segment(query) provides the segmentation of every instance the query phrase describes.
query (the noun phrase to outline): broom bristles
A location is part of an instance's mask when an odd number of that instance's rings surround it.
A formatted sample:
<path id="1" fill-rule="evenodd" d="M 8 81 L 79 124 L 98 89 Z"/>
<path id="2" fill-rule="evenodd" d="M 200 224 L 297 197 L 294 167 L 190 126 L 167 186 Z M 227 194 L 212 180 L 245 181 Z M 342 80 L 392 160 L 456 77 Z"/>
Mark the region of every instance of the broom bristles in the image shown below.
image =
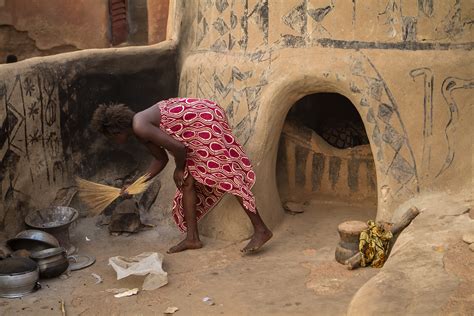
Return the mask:
<path id="1" fill-rule="evenodd" d="M 78 186 L 79 196 L 84 203 L 90 208 L 89 210 L 93 215 L 97 215 L 102 211 L 116 199 L 120 196 L 121 189 L 89 181 L 78 177 L 76 180 Z M 127 186 L 126 192 L 131 195 L 139 194 L 145 191 L 151 183 L 151 181 L 146 181 L 150 174 L 145 174 L 139 178 L 128 187 Z"/>

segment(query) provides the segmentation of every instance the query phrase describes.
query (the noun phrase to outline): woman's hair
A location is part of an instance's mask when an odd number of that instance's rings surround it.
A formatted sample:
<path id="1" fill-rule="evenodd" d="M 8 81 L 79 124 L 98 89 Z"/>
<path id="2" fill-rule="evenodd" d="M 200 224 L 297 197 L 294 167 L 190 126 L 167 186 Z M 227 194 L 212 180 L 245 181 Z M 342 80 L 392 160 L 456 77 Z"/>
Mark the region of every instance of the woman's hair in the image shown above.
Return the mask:
<path id="1" fill-rule="evenodd" d="M 101 104 L 95 111 L 92 118 L 91 125 L 93 129 L 103 134 L 116 134 L 126 130 L 132 127 L 132 120 L 135 113 L 131 110 L 124 104 L 108 104 L 110 105 Z"/>

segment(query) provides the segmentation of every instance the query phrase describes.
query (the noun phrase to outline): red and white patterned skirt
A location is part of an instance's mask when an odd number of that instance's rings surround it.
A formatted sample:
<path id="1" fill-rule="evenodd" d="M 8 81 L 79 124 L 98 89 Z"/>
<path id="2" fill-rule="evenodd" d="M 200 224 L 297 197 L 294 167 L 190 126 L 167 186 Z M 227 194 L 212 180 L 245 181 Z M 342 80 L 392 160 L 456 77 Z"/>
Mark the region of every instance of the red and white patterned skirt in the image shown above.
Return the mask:
<path id="1" fill-rule="evenodd" d="M 256 212 L 255 199 L 251 190 L 255 182 L 255 175 L 249 159 L 233 135 L 230 128 L 224 111 L 219 105 L 212 101 L 204 99 L 180 98 L 172 98 L 158 103 L 161 113 L 161 119 L 160 128 L 171 136 L 185 145 L 187 150 L 186 165 L 186 170 L 194 177 L 197 197 L 197 221 L 205 215 L 219 202 L 223 195 L 227 192 L 242 198 L 244 207 L 251 212 Z M 178 188 L 173 203 L 173 217 L 180 230 L 184 232 L 188 229 L 184 218 L 182 198 L 184 193 Z"/>

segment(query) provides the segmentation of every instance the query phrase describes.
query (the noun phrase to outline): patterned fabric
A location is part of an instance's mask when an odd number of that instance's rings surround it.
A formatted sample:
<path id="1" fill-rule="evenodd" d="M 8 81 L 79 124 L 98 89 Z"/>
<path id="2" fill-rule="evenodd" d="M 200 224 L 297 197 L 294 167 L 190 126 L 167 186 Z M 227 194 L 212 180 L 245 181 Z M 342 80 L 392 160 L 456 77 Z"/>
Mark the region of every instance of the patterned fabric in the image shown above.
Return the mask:
<path id="1" fill-rule="evenodd" d="M 368 229 L 362 231 L 359 237 L 359 250 L 361 254 L 361 267 L 369 266 L 369 265 L 375 268 L 381 268 L 384 264 L 388 256 L 389 245 L 393 235 L 390 230 L 386 230 L 380 225 L 376 225 L 374 221 L 370 220 L 367 223 Z"/>
<path id="2" fill-rule="evenodd" d="M 227 192 L 242 198 L 244 207 L 251 212 L 256 212 L 255 200 L 251 189 L 255 181 L 255 175 L 249 159 L 231 132 L 224 110 L 214 102 L 206 99 L 174 98 L 158 102 L 161 113 L 161 119 L 160 128 L 171 136 L 185 145 L 187 149 L 185 177 L 188 171 L 196 180 L 197 207 L 197 221 L 205 215 L 219 202 L 223 195 Z M 173 217 L 180 230 L 184 232 L 188 229 L 184 217 L 182 200 L 183 192 L 178 188 L 173 203 Z"/>

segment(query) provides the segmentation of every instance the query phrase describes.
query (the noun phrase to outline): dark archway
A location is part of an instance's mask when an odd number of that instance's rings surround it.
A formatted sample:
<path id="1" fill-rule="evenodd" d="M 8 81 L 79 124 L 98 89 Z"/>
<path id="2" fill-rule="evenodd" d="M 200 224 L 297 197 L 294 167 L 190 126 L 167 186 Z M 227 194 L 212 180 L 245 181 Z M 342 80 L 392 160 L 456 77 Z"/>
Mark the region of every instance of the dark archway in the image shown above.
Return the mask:
<path id="1" fill-rule="evenodd" d="M 341 200 L 351 202 L 367 202 L 373 205 L 377 205 L 377 191 L 375 166 L 373 157 L 363 122 L 357 110 L 350 100 L 338 93 L 314 93 L 303 97 L 294 104 L 287 115 L 280 140 L 277 162 L 277 183 L 283 202 L 291 200 L 295 201 L 308 200 L 312 196 L 322 197 L 326 200 Z"/>
<path id="2" fill-rule="evenodd" d="M 292 120 L 313 130 L 327 142 L 331 145 L 340 149 L 351 148 L 356 146 L 369 144 L 369 142 L 361 117 L 349 99 L 342 95 L 337 93 L 318 93 L 305 96 L 297 102 L 294 105 L 288 113 L 287 120 Z"/>

